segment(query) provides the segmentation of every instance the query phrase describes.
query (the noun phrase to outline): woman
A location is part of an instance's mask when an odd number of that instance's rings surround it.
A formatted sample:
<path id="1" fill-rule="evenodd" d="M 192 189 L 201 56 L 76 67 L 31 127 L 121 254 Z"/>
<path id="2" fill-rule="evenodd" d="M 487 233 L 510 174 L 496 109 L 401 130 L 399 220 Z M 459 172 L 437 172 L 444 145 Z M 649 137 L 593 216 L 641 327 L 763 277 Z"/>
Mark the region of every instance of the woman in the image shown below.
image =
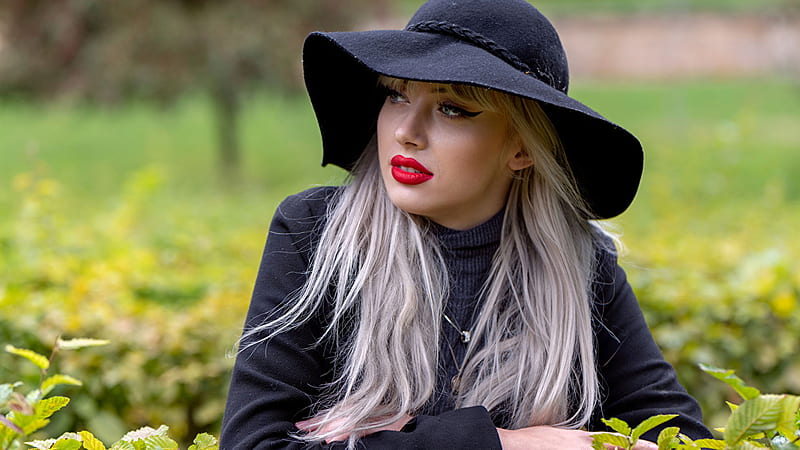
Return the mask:
<path id="1" fill-rule="evenodd" d="M 617 266 L 613 242 L 593 221 L 620 215 L 634 198 L 642 170 L 642 148 L 634 136 L 567 95 L 567 61 L 553 25 L 524 0 L 430 0 L 416 13 L 405 30 L 310 34 L 303 49 L 306 83 L 323 136 L 324 160 L 352 171 L 347 186 L 312 189 L 285 199 L 273 218 L 232 380 L 222 432 L 222 448 L 298 448 L 308 446 L 384 448 L 590 448 L 592 430 L 603 429 L 600 417 L 618 417 L 634 424 L 656 413 L 679 413 L 671 423 L 692 438 L 707 437 L 696 402 L 686 393 L 654 344 L 623 271 Z M 644 436 L 653 441 L 658 429 Z M 654 448 L 644 441 L 637 448 Z"/>

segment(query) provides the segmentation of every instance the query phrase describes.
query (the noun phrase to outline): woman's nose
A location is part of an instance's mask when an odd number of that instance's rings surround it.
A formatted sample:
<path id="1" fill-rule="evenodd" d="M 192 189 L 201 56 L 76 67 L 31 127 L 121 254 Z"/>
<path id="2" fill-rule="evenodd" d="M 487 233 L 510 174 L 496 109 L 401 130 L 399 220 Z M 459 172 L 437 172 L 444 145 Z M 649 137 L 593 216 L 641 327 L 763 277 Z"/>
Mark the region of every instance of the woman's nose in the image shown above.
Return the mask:
<path id="1" fill-rule="evenodd" d="M 423 113 L 414 108 L 409 108 L 400 119 L 395 130 L 395 139 L 404 147 L 421 150 L 427 147 L 427 137 L 425 119 Z"/>

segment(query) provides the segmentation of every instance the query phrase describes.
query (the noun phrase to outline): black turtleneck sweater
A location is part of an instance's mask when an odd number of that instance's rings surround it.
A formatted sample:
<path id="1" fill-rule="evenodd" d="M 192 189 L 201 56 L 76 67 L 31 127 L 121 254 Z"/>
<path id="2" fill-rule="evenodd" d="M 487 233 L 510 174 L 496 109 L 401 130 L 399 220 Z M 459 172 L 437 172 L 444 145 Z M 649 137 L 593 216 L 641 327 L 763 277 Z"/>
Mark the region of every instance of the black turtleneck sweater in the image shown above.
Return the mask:
<path id="1" fill-rule="evenodd" d="M 437 382 L 437 392 L 424 412 L 434 416 L 453 409 L 452 381 L 457 375 L 465 356 L 467 345 L 461 332 L 471 330 L 478 310 L 482 305 L 479 294 L 488 276 L 494 255 L 499 246 L 503 216 L 502 211 L 486 222 L 471 229 L 462 231 L 451 229 L 432 223 L 432 232 L 437 236 L 448 273 L 450 294 L 444 306 L 444 314 L 442 322 L 441 339 L 439 344 L 440 366 Z"/>
<path id="2" fill-rule="evenodd" d="M 598 250 L 599 261 L 594 288 L 593 327 L 602 398 L 589 430 L 606 430 L 599 418 L 618 417 L 633 425 L 655 414 L 676 413 L 680 416 L 644 435 L 644 439 L 654 440 L 662 427 L 679 426 L 684 434 L 695 439 L 711 435 L 703 425 L 699 407 L 678 382 L 673 369 L 663 358 L 652 338 L 624 273 L 611 253 Z M 221 449 L 312 448 L 345 448 L 344 443 L 310 445 L 289 436 L 297 432 L 294 422 L 308 418 L 322 386 L 330 380 L 337 355 L 329 349 L 314 345 L 324 325 L 323 314 L 299 327 L 275 337 L 268 345 L 259 345 L 240 352 L 235 364 L 224 416 L 221 437 Z M 504 423 L 493 423 L 491 414 L 482 407 L 454 409 L 450 392 L 450 380 L 457 372 L 466 348 L 457 329 L 443 320 L 440 347 L 440 367 L 437 392 L 425 409 L 400 431 L 385 431 L 372 434 L 360 440 L 360 446 L 367 449 L 501 449 L 496 429 Z M 258 324 L 304 283 L 309 262 L 324 222 L 326 210 L 336 188 L 327 187 L 312 189 L 288 198 L 280 205 L 272 221 L 245 325 L 248 329 Z M 444 312 L 461 330 L 471 327 L 478 304 L 478 293 L 484 282 L 499 242 L 502 218 L 499 214 L 483 224 L 464 232 L 433 225 L 441 244 L 450 279 L 451 292 Z"/>

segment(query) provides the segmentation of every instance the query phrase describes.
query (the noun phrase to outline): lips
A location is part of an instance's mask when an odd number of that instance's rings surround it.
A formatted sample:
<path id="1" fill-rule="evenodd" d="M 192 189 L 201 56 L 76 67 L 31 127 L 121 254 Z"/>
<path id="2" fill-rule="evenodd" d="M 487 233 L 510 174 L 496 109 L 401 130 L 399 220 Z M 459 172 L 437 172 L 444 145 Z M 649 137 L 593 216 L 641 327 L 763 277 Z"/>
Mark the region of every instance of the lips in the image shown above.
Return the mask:
<path id="1" fill-rule="evenodd" d="M 433 178 L 433 174 L 424 166 L 413 158 L 409 158 L 399 155 L 395 155 L 391 160 L 392 170 L 391 170 L 393 178 L 400 183 L 410 185 L 415 185 L 423 183 Z"/>

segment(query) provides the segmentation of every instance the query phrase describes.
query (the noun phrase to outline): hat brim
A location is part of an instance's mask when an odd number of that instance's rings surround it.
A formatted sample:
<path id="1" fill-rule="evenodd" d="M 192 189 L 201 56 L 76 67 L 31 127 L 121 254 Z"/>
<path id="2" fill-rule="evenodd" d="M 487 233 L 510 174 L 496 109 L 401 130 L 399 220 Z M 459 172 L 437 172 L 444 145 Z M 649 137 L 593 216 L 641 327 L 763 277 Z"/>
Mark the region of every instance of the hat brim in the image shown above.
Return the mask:
<path id="1" fill-rule="evenodd" d="M 600 219 L 617 216 L 629 206 L 637 191 L 643 167 L 643 151 L 637 138 L 580 102 L 530 75 L 525 74 L 489 52 L 449 36 L 400 30 L 376 30 L 357 32 L 312 33 L 305 41 L 303 56 L 305 83 L 320 126 L 323 144 L 323 165 L 333 164 L 350 170 L 375 132 L 377 115 L 384 100 L 376 88 L 378 75 L 428 82 L 474 85 L 493 89 L 539 101 L 558 133 L 565 151 L 568 163 L 581 193 L 595 217 Z"/>

